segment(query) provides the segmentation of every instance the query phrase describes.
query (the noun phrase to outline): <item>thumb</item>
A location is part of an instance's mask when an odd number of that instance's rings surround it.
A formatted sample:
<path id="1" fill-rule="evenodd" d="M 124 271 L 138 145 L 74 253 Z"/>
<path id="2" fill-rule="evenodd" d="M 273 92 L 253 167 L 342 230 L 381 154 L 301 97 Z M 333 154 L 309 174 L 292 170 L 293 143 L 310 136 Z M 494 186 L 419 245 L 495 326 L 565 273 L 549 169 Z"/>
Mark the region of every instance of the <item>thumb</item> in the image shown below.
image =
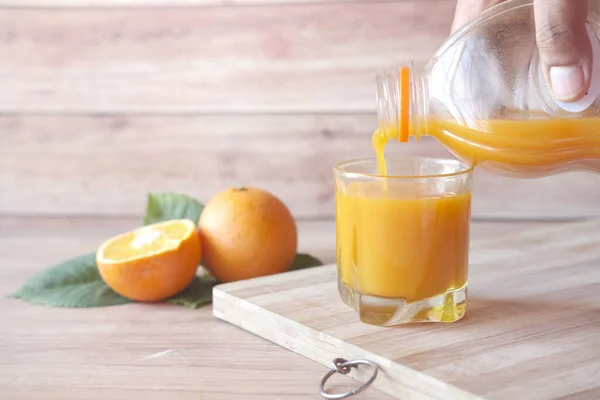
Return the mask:
<path id="1" fill-rule="evenodd" d="M 592 70 L 592 55 L 591 46 L 586 29 L 586 21 L 588 14 L 588 0 L 534 0 L 534 11 L 536 27 L 536 39 L 540 54 L 544 74 L 554 96 L 557 100 L 567 102 L 579 100 L 588 89 Z"/>

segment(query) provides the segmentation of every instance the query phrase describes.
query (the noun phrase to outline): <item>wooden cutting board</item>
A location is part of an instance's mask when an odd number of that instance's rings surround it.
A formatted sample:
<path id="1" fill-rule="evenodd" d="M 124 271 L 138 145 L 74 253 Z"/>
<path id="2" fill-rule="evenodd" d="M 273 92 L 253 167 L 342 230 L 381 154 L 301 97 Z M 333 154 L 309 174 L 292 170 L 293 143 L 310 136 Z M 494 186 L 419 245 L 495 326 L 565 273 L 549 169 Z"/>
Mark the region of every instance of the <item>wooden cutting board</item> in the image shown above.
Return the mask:
<path id="1" fill-rule="evenodd" d="M 335 266 L 331 265 L 217 286 L 214 290 L 213 315 L 327 366 L 337 357 L 349 359 L 364 358 L 379 364 L 380 372 L 373 386 L 401 400 L 442 399 L 464 400 L 481 399 L 534 400 L 543 399 L 600 400 L 600 220 L 531 231 L 517 232 L 509 237 L 473 244 L 470 257 L 469 292 L 466 317 L 454 324 L 426 324 L 381 328 L 361 323 L 354 311 L 342 303 L 337 292 Z M 351 376 L 360 381 L 368 380 L 370 369 L 353 369 Z M 318 394 L 318 381 L 314 387 Z"/>

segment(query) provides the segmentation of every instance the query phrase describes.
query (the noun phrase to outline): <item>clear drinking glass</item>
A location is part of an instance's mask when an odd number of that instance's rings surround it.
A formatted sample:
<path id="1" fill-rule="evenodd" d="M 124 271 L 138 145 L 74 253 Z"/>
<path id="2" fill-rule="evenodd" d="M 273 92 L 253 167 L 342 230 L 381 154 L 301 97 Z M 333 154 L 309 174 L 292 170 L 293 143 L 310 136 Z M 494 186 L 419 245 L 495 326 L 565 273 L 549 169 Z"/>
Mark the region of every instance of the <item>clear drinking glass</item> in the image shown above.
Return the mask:
<path id="1" fill-rule="evenodd" d="M 413 322 L 452 322 L 462 318 L 466 309 L 468 269 L 469 232 L 471 213 L 471 184 L 473 167 L 459 160 L 427 158 L 386 158 L 387 176 L 378 175 L 377 160 L 372 158 L 342 162 L 334 166 L 336 206 L 336 254 L 339 292 L 343 301 L 349 306 L 357 310 L 363 323 L 384 326 Z"/>

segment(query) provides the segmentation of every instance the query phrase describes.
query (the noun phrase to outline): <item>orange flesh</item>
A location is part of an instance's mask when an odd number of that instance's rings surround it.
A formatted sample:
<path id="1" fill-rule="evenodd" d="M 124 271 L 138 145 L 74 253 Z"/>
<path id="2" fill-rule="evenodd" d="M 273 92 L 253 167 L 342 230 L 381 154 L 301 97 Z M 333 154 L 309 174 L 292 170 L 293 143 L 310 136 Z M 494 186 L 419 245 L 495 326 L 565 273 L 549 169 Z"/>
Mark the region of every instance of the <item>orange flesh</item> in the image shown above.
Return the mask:
<path id="1" fill-rule="evenodd" d="M 121 261 L 146 256 L 159 252 L 177 248 L 183 239 L 188 236 L 190 230 L 187 225 L 177 224 L 167 224 L 153 227 L 151 226 L 139 229 L 122 235 L 111 242 L 109 246 L 105 247 L 102 256 L 105 260 Z"/>

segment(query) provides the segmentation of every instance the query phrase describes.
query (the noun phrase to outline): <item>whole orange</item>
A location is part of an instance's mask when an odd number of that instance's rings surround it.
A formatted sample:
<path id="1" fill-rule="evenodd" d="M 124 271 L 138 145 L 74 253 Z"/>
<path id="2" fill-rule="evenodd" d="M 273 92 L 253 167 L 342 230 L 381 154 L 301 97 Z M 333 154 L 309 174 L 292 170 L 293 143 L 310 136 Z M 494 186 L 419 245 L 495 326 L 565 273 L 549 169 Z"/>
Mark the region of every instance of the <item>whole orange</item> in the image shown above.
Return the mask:
<path id="1" fill-rule="evenodd" d="M 106 241 L 98 248 L 96 256 L 97 266 L 100 274 L 105 283 L 116 292 L 130 300 L 151 302 L 163 300 L 180 292 L 190 284 L 196 275 L 201 258 L 201 242 L 194 222 L 185 219 L 160 222 L 118 235 Z"/>
<path id="2" fill-rule="evenodd" d="M 297 226 L 292 214 L 282 201 L 272 194 L 264 190 L 251 187 L 230 188 L 219 193 L 206 204 L 199 220 L 198 227 L 203 247 L 203 265 L 221 282 L 229 282 L 253 278 L 288 271 L 295 257 L 297 249 Z"/>

